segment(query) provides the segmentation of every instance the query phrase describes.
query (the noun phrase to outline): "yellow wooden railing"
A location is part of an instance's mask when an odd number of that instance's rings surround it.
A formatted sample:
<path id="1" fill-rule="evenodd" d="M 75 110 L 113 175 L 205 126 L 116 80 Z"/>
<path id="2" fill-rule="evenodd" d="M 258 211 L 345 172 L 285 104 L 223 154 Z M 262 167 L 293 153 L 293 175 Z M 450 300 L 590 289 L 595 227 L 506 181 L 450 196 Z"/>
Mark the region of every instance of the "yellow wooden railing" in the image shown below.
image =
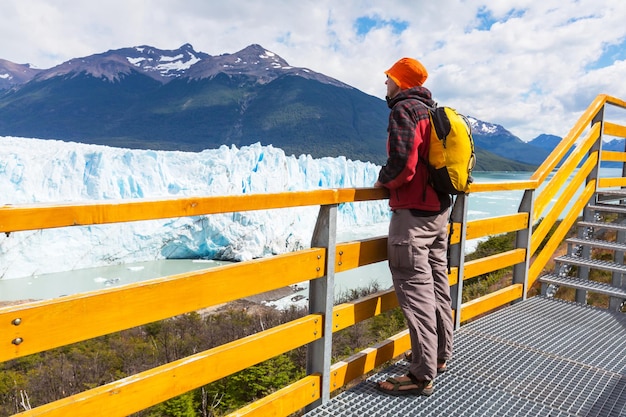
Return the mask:
<path id="1" fill-rule="evenodd" d="M 16 414 L 20 416 L 127 416 L 301 346 L 309 345 L 309 371 L 303 379 L 235 412 L 231 416 L 286 416 L 306 407 L 310 408 L 328 400 L 331 393 L 409 349 L 409 337 L 405 331 L 340 362 L 330 364 L 329 351 L 332 334 L 397 306 L 395 295 L 391 289 L 352 302 L 334 306 L 330 303 L 335 273 L 386 260 L 386 236 L 351 242 L 335 242 L 336 209 L 339 204 L 386 199 L 388 194 L 382 189 L 362 189 L 336 189 L 256 195 L 204 197 L 116 203 L 19 205 L 0 207 L 0 232 L 10 233 L 18 231 L 112 223 L 304 206 L 321 206 L 318 223 L 309 249 L 101 290 L 0 308 L 0 361 L 6 361 L 198 310 L 309 280 L 311 289 L 310 314 L 288 323 L 98 387 Z M 626 102 L 601 94 L 592 103 L 573 128 L 529 180 L 504 183 L 474 183 L 469 194 L 516 190 L 523 192 L 518 213 L 467 222 L 467 196 L 458 196 L 452 213 L 451 262 L 450 279 L 456 325 L 500 307 L 524 299 L 588 201 L 599 188 L 626 187 L 626 177 L 598 178 L 599 161 L 626 162 L 626 152 L 602 152 L 602 135 L 626 138 L 626 126 L 605 120 L 605 108 L 626 109 Z M 512 285 L 462 304 L 464 280 L 513 266 Z M 517 239 L 513 250 L 466 262 L 463 248 L 467 240 L 482 238 L 515 231 Z M 540 246 L 557 219 L 563 221 L 539 251 Z M 578 197 L 567 212 L 562 211 L 578 191 Z"/>

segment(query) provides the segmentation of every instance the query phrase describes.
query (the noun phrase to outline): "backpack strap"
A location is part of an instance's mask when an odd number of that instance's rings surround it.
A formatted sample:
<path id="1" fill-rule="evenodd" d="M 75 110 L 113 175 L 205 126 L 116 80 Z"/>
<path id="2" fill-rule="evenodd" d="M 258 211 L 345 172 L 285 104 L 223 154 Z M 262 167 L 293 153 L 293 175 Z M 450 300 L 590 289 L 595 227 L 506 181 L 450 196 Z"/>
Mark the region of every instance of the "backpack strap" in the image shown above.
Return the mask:
<path id="1" fill-rule="evenodd" d="M 427 173 L 428 177 L 426 179 L 426 183 L 429 184 L 431 183 L 430 178 L 430 164 L 428 158 L 429 151 L 430 145 L 432 138 L 432 133 L 429 137 L 427 146 L 425 146 L 421 154 L 418 150 L 418 164 L 423 164 L 426 168 Z M 428 105 L 420 100 L 415 99 L 418 103 L 427 109 L 429 116 L 430 123 L 432 124 L 432 112 L 434 108 Z M 422 195 L 424 201 L 426 198 L 426 187 L 424 187 L 423 196 Z M 417 172 L 417 166 L 416 169 Z"/>
<path id="2" fill-rule="evenodd" d="M 419 162 L 423 163 L 427 167 L 427 171 L 430 177 L 430 164 L 428 160 L 428 154 L 431 141 L 433 140 L 432 135 L 433 129 L 438 135 L 446 137 L 446 132 L 450 131 L 450 125 L 446 126 L 436 123 L 433 114 L 439 108 L 436 103 L 432 107 L 423 102 L 418 100 L 428 111 L 431 125 L 431 134 L 429 140 L 428 146 L 425 147 L 425 155 L 418 154 Z M 449 211 L 448 218 L 449 229 L 446 255 L 448 274 L 451 274 L 451 252 L 450 248 L 452 235 L 454 231 L 451 210 L 454 204 L 454 195 L 447 194 L 450 199 L 450 204 L 448 208 Z"/>

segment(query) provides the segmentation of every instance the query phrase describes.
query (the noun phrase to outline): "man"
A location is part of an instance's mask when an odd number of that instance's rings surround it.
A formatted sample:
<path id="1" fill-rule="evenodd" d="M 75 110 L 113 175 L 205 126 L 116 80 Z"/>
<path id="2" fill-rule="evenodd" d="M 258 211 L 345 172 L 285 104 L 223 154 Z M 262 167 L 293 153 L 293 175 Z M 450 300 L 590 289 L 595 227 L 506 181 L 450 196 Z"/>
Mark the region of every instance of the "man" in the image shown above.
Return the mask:
<path id="1" fill-rule="evenodd" d="M 429 74 L 419 61 L 409 58 L 402 58 L 386 71 L 387 101 L 390 110 L 387 144 L 388 160 L 382 168 L 375 186 L 389 189 L 389 204 L 392 211 L 388 239 L 388 259 L 396 294 L 409 328 L 411 343 L 409 374 L 379 382 L 376 389 L 392 395 L 430 395 L 433 391 L 433 381 L 438 372 L 445 371 L 446 361 L 451 358 L 453 331 L 450 294 L 447 273 L 447 227 L 450 196 L 438 193 L 429 185 L 427 165 L 431 126 L 427 106 L 434 106 L 430 91 L 422 86 Z"/>

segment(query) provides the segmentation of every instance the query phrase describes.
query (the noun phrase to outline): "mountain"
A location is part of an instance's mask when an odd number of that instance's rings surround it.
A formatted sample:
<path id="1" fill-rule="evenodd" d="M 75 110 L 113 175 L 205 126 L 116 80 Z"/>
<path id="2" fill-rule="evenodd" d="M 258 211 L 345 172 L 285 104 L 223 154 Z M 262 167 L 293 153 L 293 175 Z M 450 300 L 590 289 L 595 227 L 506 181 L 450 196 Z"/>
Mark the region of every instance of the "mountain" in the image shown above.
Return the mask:
<path id="1" fill-rule="evenodd" d="M 540 147 L 549 151 L 551 151 L 558 145 L 562 138 L 554 135 L 542 134 L 529 142 L 529 144 Z M 626 148 L 626 139 L 613 139 L 609 141 L 603 141 L 602 148 L 603 151 L 612 151 L 623 152 Z M 622 167 L 622 162 L 602 162 L 600 166 L 613 168 Z M 570 149 L 565 155 L 561 162 L 565 160 L 575 149 Z"/>
<path id="2" fill-rule="evenodd" d="M 27 64 L 16 64 L 0 58 L 0 91 L 25 83 L 32 79 L 35 75 L 41 71 L 41 70 L 36 69 Z"/>
<path id="3" fill-rule="evenodd" d="M 528 142 L 529 144 L 543 149 L 550 152 L 559 144 L 562 139 L 561 137 L 554 135 L 546 134 L 542 134 Z"/>
<path id="4" fill-rule="evenodd" d="M 200 151 L 226 144 L 241 146 L 259 142 L 276 146 L 296 155 L 304 153 L 315 157 L 344 155 L 350 158 L 382 163 L 384 158 L 387 115 L 386 103 L 332 78 L 305 68 L 292 67 L 281 58 L 258 45 L 252 45 L 234 54 L 226 54 L 214 57 L 194 50 L 187 44 L 176 50 L 161 50 L 147 46 L 120 49 L 68 61 L 53 68 L 36 73 L 28 81 L 0 92 L 0 135 L 48 138 L 141 149 Z"/>
<path id="5" fill-rule="evenodd" d="M 621 138 L 619 139 L 613 139 L 607 142 L 603 143 L 602 150 L 606 151 L 624 152 L 626 149 L 626 140 Z M 602 165 L 604 167 L 611 167 L 613 168 L 622 167 L 622 162 L 603 162 Z"/>
<path id="6" fill-rule="evenodd" d="M 70 60 L 50 69 L 36 70 L 29 66 L 0 61 L 0 135 L 44 138 L 140 149 L 197 151 L 218 148 L 221 144 L 243 146 L 259 142 L 281 148 L 288 154 L 309 154 L 314 157 L 337 156 L 383 164 L 386 153 L 385 144 L 388 109 L 385 101 L 362 92 L 340 81 L 306 68 L 293 67 L 279 56 L 258 45 L 251 45 L 236 53 L 213 56 L 196 50 L 188 43 L 175 50 L 162 50 L 147 45 L 121 49 Z M 471 119 L 479 158 L 478 169 L 518 170 L 538 165 L 547 153 L 542 149 L 525 143 L 500 126 Z"/>
<path id="7" fill-rule="evenodd" d="M 475 145 L 476 163 L 474 171 L 533 171 L 538 167 L 535 165 L 529 164 L 508 159 L 485 150 Z"/>
<path id="8" fill-rule="evenodd" d="M 138 73 L 149 77 L 162 84 L 184 75 L 191 66 L 204 59 L 211 58 L 208 54 L 194 51 L 192 45 L 186 44 L 175 50 L 163 50 L 147 46 L 142 46 L 108 51 L 104 53 L 70 60 L 50 69 L 43 71 L 35 76 L 35 80 L 40 82 L 58 77 L 72 78 L 84 74 L 110 83 L 121 82 L 127 77 L 134 73 Z"/>
<path id="9" fill-rule="evenodd" d="M 540 165 L 549 154 L 552 149 L 548 149 L 536 146 L 534 144 L 524 142 L 500 125 L 493 124 L 478 120 L 472 117 L 468 117 L 472 130 L 475 146 L 503 158 L 512 160 L 518 163 L 536 166 Z"/>
<path id="10" fill-rule="evenodd" d="M 624 152 L 626 149 L 626 144 L 625 146 L 626 140 L 624 139 L 614 139 L 612 140 L 607 142 L 603 144 L 603 150 L 620 152 Z"/>

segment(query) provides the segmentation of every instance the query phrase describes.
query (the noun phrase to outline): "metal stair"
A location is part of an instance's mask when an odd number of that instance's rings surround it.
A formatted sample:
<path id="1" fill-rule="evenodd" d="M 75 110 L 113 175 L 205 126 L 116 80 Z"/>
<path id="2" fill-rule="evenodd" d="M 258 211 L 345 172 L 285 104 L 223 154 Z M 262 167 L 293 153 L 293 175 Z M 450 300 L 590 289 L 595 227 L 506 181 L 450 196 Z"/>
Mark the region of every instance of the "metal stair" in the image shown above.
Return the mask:
<path id="1" fill-rule="evenodd" d="M 555 258 L 555 269 L 553 273 L 542 276 L 539 280 L 542 284 L 542 294 L 552 298 L 560 287 L 567 287 L 576 289 L 576 301 L 586 305 L 589 292 L 609 296 L 609 309 L 626 312 L 626 265 L 625 261 L 626 245 L 626 190 L 609 190 L 597 192 L 592 203 L 588 204 L 584 212 L 583 220 L 577 223 L 578 231 L 577 237 L 566 239 L 569 254 Z M 591 270 L 607 271 L 611 273 L 610 282 L 601 282 L 593 280 Z"/>
<path id="2" fill-rule="evenodd" d="M 455 330 L 454 339 L 454 356 L 448 363 L 448 371 L 436 377 L 433 395 L 428 397 L 418 396 L 393 397 L 375 390 L 376 382 L 408 373 L 408 363 L 403 359 L 333 397 L 326 403 L 306 413 L 306 417 L 594 417 L 626 417 L 626 314 L 557 299 L 536 296 L 484 316 Z"/>
<path id="3" fill-rule="evenodd" d="M 562 277 L 550 274 L 542 277 L 542 282 L 560 286 L 567 286 L 579 289 L 585 289 L 585 290 L 614 297 L 626 299 L 626 290 L 614 287 L 611 285 L 599 282 L 569 277 Z"/>

